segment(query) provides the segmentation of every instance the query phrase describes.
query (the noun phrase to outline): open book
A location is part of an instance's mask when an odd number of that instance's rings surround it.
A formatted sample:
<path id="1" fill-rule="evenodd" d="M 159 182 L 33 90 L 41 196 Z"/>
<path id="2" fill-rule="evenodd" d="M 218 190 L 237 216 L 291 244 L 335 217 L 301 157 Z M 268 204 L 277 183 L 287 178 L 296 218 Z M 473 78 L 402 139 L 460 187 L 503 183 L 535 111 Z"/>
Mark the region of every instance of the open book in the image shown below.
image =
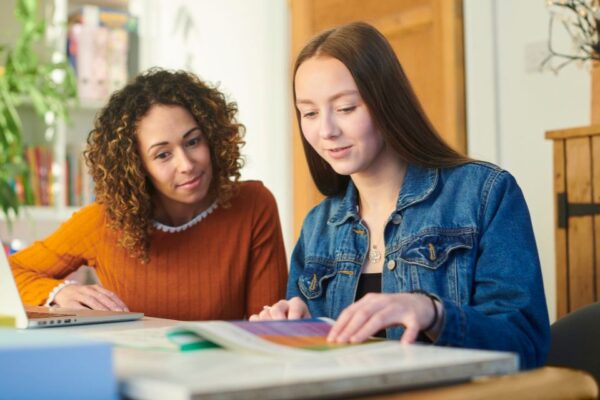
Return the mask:
<path id="1" fill-rule="evenodd" d="M 387 345 L 397 345 L 398 341 L 389 341 L 374 339 L 359 345 L 336 344 L 328 343 L 326 338 L 333 324 L 333 319 L 313 319 L 269 321 L 254 322 L 244 321 L 216 321 L 182 322 L 170 327 L 134 329 L 94 333 L 93 336 L 110 341 L 119 346 L 172 351 L 185 351 L 215 348 L 222 348 L 236 351 L 276 355 L 302 356 L 315 355 L 324 352 L 354 352 Z"/>
<path id="2" fill-rule="evenodd" d="M 336 344 L 328 343 L 326 339 L 334 321 L 327 319 L 316 319 L 265 321 L 256 322 L 242 321 L 212 321 L 181 323 L 167 332 L 168 338 L 179 345 L 184 350 L 195 346 L 206 347 L 205 341 L 230 350 L 281 355 L 305 355 L 326 351 L 346 349 L 355 345 Z M 377 343 L 382 341 L 374 339 Z"/>

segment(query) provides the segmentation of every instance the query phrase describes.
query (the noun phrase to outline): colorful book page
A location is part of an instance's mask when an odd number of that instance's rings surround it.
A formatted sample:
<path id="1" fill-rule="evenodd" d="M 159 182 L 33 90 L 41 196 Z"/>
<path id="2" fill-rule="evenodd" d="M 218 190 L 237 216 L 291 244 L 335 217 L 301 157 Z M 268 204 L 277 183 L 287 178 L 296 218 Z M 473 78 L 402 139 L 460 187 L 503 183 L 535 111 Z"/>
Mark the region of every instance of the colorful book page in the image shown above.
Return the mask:
<path id="1" fill-rule="evenodd" d="M 305 319 L 303 320 L 269 321 L 252 322 L 246 321 L 231 321 L 230 323 L 267 341 L 286 346 L 308 350 L 314 350 L 318 351 L 344 347 L 344 344 L 336 344 L 328 343 L 326 338 L 331 328 L 331 324 L 319 319 Z"/>

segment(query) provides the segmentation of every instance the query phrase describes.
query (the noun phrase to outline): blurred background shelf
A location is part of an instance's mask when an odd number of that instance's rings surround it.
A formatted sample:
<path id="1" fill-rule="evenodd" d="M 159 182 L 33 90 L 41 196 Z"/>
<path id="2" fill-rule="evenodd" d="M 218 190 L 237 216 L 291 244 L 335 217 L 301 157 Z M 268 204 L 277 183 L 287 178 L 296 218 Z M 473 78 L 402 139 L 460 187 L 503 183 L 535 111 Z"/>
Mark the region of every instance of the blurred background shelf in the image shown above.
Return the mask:
<path id="1" fill-rule="evenodd" d="M 131 0 L 38 0 L 39 15 L 46 21 L 45 39 L 36 51 L 41 59 L 50 57 L 69 60 L 75 71 L 79 95 L 77 100 L 68 102 L 69 120 L 62 121 L 47 115 L 43 118 L 36 114 L 33 100 L 23 97 L 17 109 L 23 125 L 22 131 L 25 154 L 31 174 L 30 181 L 34 195 L 33 203 L 22 208 L 21 212 L 8 223 L 7 218 L 0 212 L 0 239 L 7 244 L 17 238 L 27 244 L 47 236 L 81 207 L 93 201 L 93 185 L 82 156 L 87 137 L 93 126 L 96 114 L 106 103 L 111 92 L 123 86 L 129 77 L 137 73 L 139 53 L 137 49 L 140 43 L 137 38 L 138 17 L 130 13 Z M 14 15 L 17 0 L 3 0 L 0 16 L 0 45 L 14 46 L 21 28 Z"/>

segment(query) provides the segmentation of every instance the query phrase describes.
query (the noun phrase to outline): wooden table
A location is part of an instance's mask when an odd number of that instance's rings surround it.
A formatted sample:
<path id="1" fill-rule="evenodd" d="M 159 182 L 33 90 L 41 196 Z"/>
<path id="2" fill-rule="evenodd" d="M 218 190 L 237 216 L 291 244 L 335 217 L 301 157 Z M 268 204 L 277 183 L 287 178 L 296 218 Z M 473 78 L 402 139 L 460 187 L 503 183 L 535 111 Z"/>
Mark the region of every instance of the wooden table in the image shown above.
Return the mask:
<path id="1" fill-rule="evenodd" d="M 546 400 L 593 399 L 598 399 L 598 385 L 590 375 L 584 372 L 570 369 L 553 367 L 545 367 L 531 371 L 510 375 L 495 377 L 479 378 L 472 382 L 435 388 L 415 390 L 399 394 L 391 394 L 368 397 L 364 400 L 467 400 L 475 399 L 498 400 L 542 399 Z"/>

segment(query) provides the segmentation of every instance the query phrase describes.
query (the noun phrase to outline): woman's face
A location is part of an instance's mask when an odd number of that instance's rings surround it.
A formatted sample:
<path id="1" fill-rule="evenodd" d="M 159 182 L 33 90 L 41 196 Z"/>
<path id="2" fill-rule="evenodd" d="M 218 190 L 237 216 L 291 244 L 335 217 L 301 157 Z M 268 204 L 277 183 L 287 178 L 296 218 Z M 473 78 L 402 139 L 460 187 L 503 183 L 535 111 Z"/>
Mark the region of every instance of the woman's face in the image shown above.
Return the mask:
<path id="1" fill-rule="evenodd" d="M 138 149 L 145 169 L 156 191 L 157 199 L 168 214 L 175 214 L 180 212 L 184 214 L 200 212 L 211 204 L 207 196 L 212 178 L 212 171 L 210 150 L 205 136 L 190 113 L 184 108 L 180 106 L 162 105 L 154 105 L 138 124 L 137 136 L 138 140 Z"/>
<path id="2" fill-rule="evenodd" d="M 324 158 L 337 173 L 343 175 L 351 175 L 371 172 L 377 165 L 376 161 L 384 146 L 382 135 L 375 127 L 368 109 L 359 92 L 351 73 L 341 61 L 327 56 L 318 56 L 309 59 L 301 64 L 296 73 L 295 82 L 296 106 L 300 113 L 302 133 L 308 142 L 320 156 Z"/>

